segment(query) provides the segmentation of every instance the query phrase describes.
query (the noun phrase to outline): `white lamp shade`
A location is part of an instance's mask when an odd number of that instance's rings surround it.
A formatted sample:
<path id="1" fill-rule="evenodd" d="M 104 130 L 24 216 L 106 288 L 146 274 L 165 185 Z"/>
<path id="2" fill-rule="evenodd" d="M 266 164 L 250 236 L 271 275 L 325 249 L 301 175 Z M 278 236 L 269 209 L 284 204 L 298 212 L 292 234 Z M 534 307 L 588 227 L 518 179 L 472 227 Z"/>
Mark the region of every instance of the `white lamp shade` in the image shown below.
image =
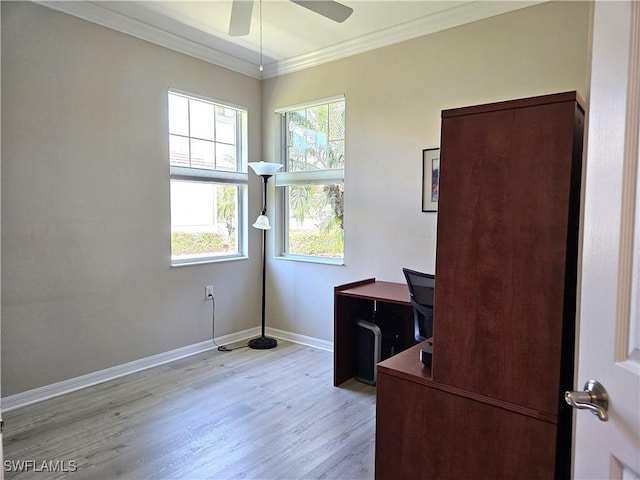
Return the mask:
<path id="1" fill-rule="evenodd" d="M 248 166 L 252 168 L 257 175 L 272 175 L 276 173 L 283 165 L 279 163 L 275 163 L 260 161 L 258 162 L 249 162 Z"/>
<path id="2" fill-rule="evenodd" d="M 255 228 L 263 230 L 267 230 L 271 229 L 270 223 L 268 217 L 265 215 L 260 215 L 252 226 Z"/>

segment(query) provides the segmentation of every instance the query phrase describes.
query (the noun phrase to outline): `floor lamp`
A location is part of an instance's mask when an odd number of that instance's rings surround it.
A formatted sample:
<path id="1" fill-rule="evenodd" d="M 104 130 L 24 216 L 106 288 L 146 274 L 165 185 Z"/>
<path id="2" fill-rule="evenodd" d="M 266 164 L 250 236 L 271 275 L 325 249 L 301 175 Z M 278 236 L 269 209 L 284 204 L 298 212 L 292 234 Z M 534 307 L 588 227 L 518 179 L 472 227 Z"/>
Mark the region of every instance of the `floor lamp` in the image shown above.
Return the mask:
<path id="1" fill-rule="evenodd" d="M 271 228 L 267 214 L 267 189 L 268 179 L 276 173 L 282 166 L 282 164 L 261 161 L 259 162 L 249 162 L 248 164 L 254 171 L 258 175 L 262 177 L 263 181 L 263 208 L 254 225 L 252 226 L 263 231 L 262 242 L 262 310 L 261 337 L 250 340 L 248 346 L 254 349 L 270 349 L 277 346 L 277 339 L 265 337 L 265 304 L 266 282 L 266 231 Z"/>

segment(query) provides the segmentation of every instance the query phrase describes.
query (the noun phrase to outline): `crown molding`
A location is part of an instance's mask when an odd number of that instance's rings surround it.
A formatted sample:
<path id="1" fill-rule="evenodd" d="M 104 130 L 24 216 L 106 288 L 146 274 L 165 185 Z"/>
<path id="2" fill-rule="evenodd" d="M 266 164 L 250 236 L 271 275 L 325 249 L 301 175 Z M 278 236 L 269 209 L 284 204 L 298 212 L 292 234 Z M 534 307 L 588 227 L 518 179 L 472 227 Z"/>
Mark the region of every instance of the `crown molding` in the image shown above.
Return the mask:
<path id="1" fill-rule="evenodd" d="M 206 46 L 188 39 L 165 31 L 130 17 L 112 11 L 92 2 L 79 1 L 36 0 L 33 2 L 47 7 L 82 19 L 135 37 L 155 44 L 240 73 L 255 78 L 261 78 L 258 66 L 250 62 L 245 61 L 216 49 Z"/>
<path id="2" fill-rule="evenodd" d="M 269 78 L 290 73 L 391 45 L 448 29 L 487 18 L 539 4 L 549 0 L 526 0 L 514 2 L 474 1 L 461 5 L 390 28 L 331 46 L 308 54 L 264 66 L 263 78 Z"/>
<path id="3" fill-rule="evenodd" d="M 541 3 L 550 0 L 525 0 L 513 2 L 491 1 L 473 1 L 387 29 L 344 42 L 303 55 L 265 65 L 263 73 L 259 71 L 258 65 L 178 35 L 163 30 L 125 15 L 120 14 L 89 1 L 34 0 L 36 3 L 167 48 L 257 79 L 270 78 L 309 68 L 451 28 Z"/>

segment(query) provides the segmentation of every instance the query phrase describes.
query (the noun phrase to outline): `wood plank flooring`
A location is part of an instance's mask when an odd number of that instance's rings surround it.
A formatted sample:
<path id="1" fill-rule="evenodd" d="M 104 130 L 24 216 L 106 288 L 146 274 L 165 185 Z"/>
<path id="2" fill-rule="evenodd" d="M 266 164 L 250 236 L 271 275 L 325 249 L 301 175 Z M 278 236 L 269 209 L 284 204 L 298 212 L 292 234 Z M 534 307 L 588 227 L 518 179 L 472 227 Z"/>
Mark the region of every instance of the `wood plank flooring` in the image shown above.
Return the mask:
<path id="1" fill-rule="evenodd" d="M 276 349 L 261 351 L 244 348 L 230 352 L 207 352 L 69 394 L 5 413 L 4 454 L 6 479 L 352 479 L 373 479 L 375 424 L 375 388 L 352 380 L 337 388 L 332 386 L 333 357 L 330 352 L 281 341 Z M 22 465 L 22 471 L 15 471 L 21 461 L 33 462 Z"/>

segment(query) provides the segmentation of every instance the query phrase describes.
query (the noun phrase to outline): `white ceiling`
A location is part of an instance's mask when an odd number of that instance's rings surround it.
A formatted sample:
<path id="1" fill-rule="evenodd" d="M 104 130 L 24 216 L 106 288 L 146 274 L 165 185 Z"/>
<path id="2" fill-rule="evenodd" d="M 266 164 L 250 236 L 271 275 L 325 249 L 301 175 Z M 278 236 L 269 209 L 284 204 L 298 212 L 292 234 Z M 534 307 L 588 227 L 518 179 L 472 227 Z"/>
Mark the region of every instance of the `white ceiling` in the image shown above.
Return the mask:
<path id="1" fill-rule="evenodd" d="M 343 23 L 334 22 L 287 0 L 254 0 L 250 34 L 243 37 L 229 37 L 228 32 L 232 1 L 228 0 L 198 1 L 67 1 L 43 0 L 36 2 L 41 4 L 231 69 L 258 78 L 265 78 L 298 70 L 503 13 L 541 3 L 541 0 L 500 1 L 496 0 L 345 0 L 340 2 L 353 8 L 353 14 Z M 260 73 L 260 12 L 262 8 L 262 61 L 265 71 Z"/>

